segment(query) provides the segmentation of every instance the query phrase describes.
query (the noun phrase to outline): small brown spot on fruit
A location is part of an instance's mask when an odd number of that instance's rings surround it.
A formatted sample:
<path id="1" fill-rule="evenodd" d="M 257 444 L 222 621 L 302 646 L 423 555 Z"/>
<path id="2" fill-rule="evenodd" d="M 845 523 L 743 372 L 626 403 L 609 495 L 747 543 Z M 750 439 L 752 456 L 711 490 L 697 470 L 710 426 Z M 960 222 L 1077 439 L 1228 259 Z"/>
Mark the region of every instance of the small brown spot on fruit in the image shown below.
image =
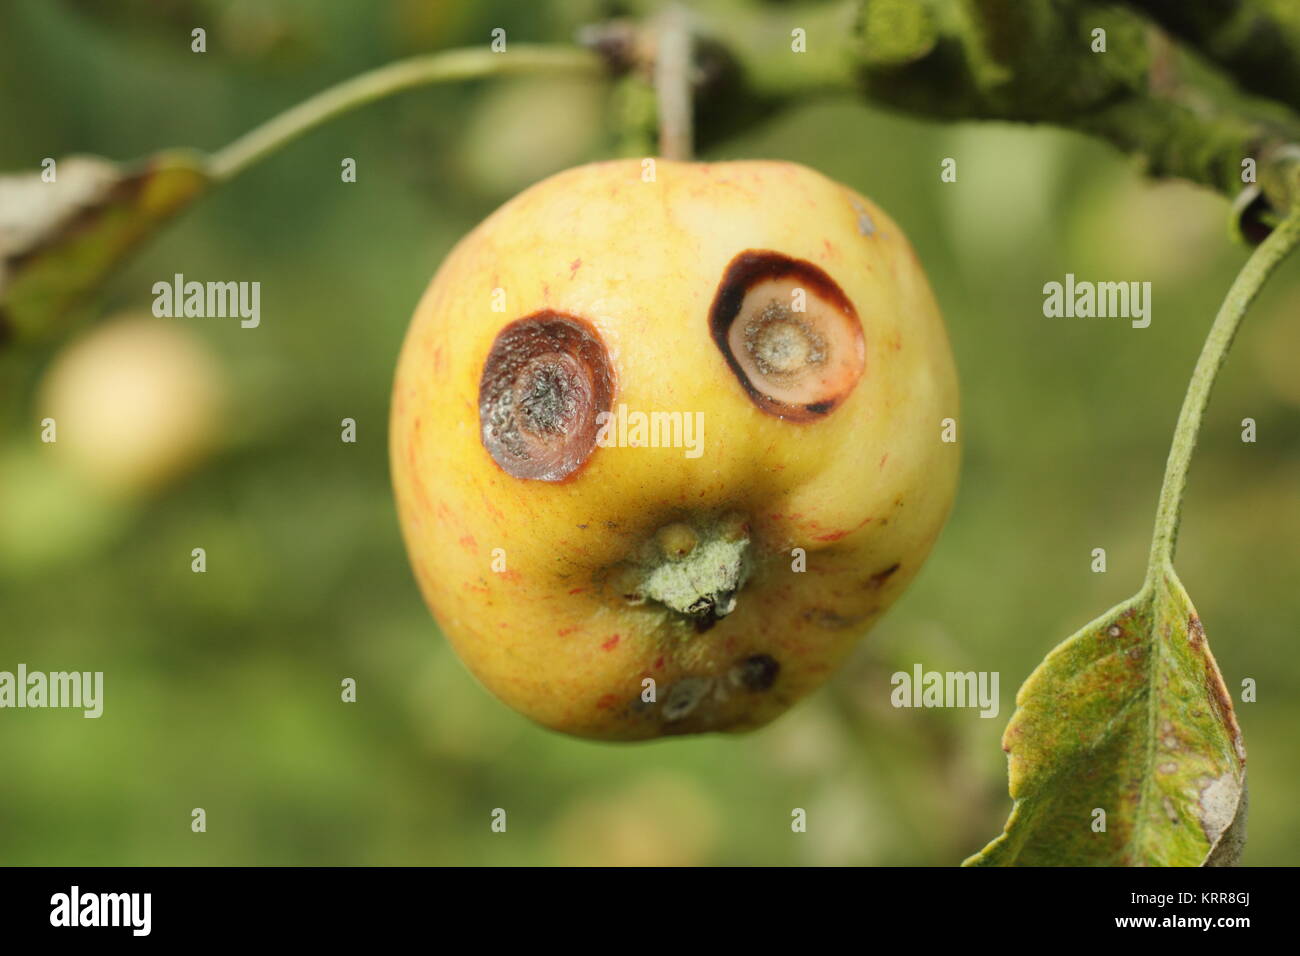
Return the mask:
<path id="1" fill-rule="evenodd" d="M 741 686 L 748 690 L 756 692 L 765 691 L 772 687 L 780 671 L 780 664 L 768 654 L 758 654 L 747 657 L 736 664 L 732 670 L 733 679 Z"/>
<path id="2" fill-rule="evenodd" d="M 694 711 L 708 693 L 712 685 L 712 678 L 689 677 L 675 683 L 670 689 L 664 702 L 663 719 L 667 722 L 673 722 L 684 718 Z"/>
<path id="3" fill-rule="evenodd" d="M 868 580 L 867 585 L 869 589 L 876 590 L 883 586 L 888 580 L 901 566 L 899 562 L 896 562 L 886 568 L 872 575 Z"/>
<path id="4" fill-rule="evenodd" d="M 803 619 L 818 627 L 829 629 L 838 630 L 854 627 L 860 624 L 862 620 L 861 615 L 845 615 L 829 609 L 815 607 L 806 609 L 802 615 Z"/>

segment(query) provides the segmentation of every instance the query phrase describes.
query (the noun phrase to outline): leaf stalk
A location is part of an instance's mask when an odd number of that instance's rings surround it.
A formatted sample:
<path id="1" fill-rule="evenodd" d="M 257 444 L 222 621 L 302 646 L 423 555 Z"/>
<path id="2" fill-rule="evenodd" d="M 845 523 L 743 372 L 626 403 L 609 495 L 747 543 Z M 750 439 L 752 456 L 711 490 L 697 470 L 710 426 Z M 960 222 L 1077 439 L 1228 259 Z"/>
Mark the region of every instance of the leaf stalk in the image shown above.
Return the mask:
<path id="1" fill-rule="evenodd" d="M 1152 589 L 1165 569 L 1172 566 L 1189 466 L 1196 445 L 1211 391 L 1246 311 L 1272 272 L 1300 242 L 1300 210 L 1292 212 L 1253 252 L 1234 280 L 1216 316 L 1195 366 L 1182 404 L 1168 458 L 1159 500 L 1143 592 Z"/>

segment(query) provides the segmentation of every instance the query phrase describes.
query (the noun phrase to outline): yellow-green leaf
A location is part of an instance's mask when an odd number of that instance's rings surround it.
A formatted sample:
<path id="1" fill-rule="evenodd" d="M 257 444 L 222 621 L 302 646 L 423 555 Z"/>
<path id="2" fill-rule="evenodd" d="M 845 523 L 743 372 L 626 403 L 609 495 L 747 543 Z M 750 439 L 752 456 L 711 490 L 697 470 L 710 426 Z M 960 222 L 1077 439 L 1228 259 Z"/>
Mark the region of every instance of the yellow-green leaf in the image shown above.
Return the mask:
<path id="1" fill-rule="evenodd" d="M 11 339 L 32 339 L 54 330 L 70 311 L 110 275 L 118 264 L 174 214 L 191 203 L 209 187 L 210 180 L 200 155 L 170 150 L 126 168 L 96 157 L 69 157 L 57 162 L 50 182 L 39 173 L 0 176 L 0 344 Z"/>
<path id="2" fill-rule="evenodd" d="M 1010 793 L 1015 803 L 1004 832 L 965 865 L 1219 865 L 1235 863 L 1244 842 L 1246 796 L 1245 751 L 1232 703 L 1193 605 L 1172 568 L 1166 567 L 1152 586 L 1098 618 L 1052 651 L 1018 691 L 1016 710 L 1003 736 L 1003 747 L 1009 754 Z"/>

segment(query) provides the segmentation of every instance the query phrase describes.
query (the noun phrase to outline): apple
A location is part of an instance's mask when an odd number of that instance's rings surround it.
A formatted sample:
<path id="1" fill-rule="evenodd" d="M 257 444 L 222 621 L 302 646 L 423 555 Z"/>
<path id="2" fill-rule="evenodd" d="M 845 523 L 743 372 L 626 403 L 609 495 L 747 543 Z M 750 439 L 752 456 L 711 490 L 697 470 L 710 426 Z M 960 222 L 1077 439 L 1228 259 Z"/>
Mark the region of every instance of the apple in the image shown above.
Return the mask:
<path id="1" fill-rule="evenodd" d="M 65 465 L 106 494 L 127 499 L 158 490 L 200 462 L 215 444 L 226 389 L 219 364 L 204 342 L 175 321 L 127 312 L 109 319 L 85 333 L 60 352 L 42 380 L 36 405 L 40 419 L 54 419 L 52 451 Z"/>
<path id="2" fill-rule="evenodd" d="M 391 467 L 399 520 L 418 585 L 447 638 L 473 674 L 502 701 L 546 727 L 589 738 L 621 740 L 760 727 L 819 686 L 918 572 L 946 520 L 955 492 L 960 455 L 950 433 L 958 414 L 956 374 L 943 321 L 916 255 L 896 223 L 869 200 L 805 167 L 783 162 L 679 163 L 663 159 L 601 162 L 563 172 L 524 191 L 484 221 L 449 254 L 417 307 L 398 360 L 390 422 Z"/>

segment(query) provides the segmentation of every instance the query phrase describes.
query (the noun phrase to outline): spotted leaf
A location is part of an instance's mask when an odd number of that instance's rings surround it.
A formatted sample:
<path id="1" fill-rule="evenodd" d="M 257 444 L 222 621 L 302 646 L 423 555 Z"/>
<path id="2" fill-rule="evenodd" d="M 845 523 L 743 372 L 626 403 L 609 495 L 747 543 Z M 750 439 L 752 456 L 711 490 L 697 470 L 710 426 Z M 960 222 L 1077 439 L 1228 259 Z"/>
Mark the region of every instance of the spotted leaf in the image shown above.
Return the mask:
<path id="1" fill-rule="evenodd" d="M 1127 866 L 1220 865 L 1235 863 L 1244 842 L 1246 796 L 1245 751 L 1233 706 L 1194 607 L 1172 568 L 1166 568 L 1153 585 L 1098 618 L 1053 650 L 1022 686 L 1002 743 L 1009 756 L 1010 793 L 1015 803 L 1004 832 L 965 865 L 1104 865 Z"/>

